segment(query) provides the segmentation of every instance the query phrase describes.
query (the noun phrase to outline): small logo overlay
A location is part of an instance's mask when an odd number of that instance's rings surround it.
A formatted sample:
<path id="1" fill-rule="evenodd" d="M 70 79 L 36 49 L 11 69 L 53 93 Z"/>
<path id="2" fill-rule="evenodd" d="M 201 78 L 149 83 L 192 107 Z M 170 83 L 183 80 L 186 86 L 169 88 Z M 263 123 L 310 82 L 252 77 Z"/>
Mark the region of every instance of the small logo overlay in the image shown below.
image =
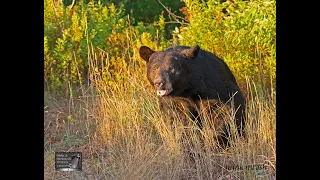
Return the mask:
<path id="1" fill-rule="evenodd" d="M 58 171 L 82 171 L 82 152 L 55 152 L 55 169 Z"/>

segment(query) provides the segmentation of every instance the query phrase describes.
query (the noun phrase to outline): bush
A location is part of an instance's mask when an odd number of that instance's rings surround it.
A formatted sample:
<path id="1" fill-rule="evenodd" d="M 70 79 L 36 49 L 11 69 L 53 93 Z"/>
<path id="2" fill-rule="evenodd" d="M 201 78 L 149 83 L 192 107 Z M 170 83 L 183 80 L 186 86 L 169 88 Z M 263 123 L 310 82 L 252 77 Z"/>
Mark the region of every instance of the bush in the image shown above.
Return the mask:
<path id="1" fill-rule="evenodd" d="M 205 4 L 198 1 L 184 0 L 186 6 L 190 24 L 176 29 L 173 33 L 179 44 L 184 45 L 193 45 L 198 44 L 202 48 L 214 53 L 218 56 L 224 59 L 234 73 L 240 84 L 244 84 L 246 76 L 256 82 L 260 82 L 263 87 L 275 86 L 276 45 L 276 21 L 275 0 L 265 1 L 227 1 L 222 3 L 216 0 L 208 0 Z"/>
<path id="2" fill-rule="evenodd" d="M 126 1 L 117 7 L 112 3 L 89 1 L 79 1 L 73 7 L 65 6 L 58 2 L 54 4 L 50 0 L 45 0 L 44 44 L 45 76 L 46 87 L 54 88 L 67 87 L 71 84 L 81 84 L 88 78 L 89 71 L 93 74 L 103 73 L 108 86 L 114 86 L 125 81 L 133 75 L 144 76 L 144 62 L 139 59 L 138 50 L 141 45 L 146 45 L 155 50 L 161 50 L 173 45 L 186 45 L 191 46 L 197 44 L 202 48 L 214 53 L 225 60 L 235 75 L 241 87 L 245 89 L 246 77 L 253 81 L 264 90 L 268 90 L 268 93 L 272 92 L 275 86 L 276 44 L 275 20 L 276 16 L 275 9 L 275 1 L 225 1 L 209 0 L 205 2 L 184 0 L 186 7 L 181 9 L 185 15 L 187 24 L 178 25 L 171 30 L 173 38 L 167 38 L 165 29 L 169 27 L 164 16 L 160 14 L 155 22 L 147 24 L 143 21 L 132 23 L 136 20 L 125 12 Z M 131 11 L 137 11 L 142 8 L 138 6 Z M 94 67 L 88 62 L 95 60 Z M 145 21 L 151 21 L 148 17 Z"/>
<path id="3" fill-rule="evenodd" d="M 123 6 L 118 8 L 112 3 L 108 6 L 98 3 L 81 1 L 71 9 L 70 7 L 66 7 L 59 3 L 54 5 L 51 0 L 45 0 L 45 18 L 44 45 L 45 53 L 44 57 L 45 63 L 45 81 L 48 87 L 54 88 L 67 87 L 68 83 L 75 84 L 82 83 L 88 76 L 89 58 L 94 59 L 94 55 L 99 52 L 106 65 L 104 70 L 100 69 L 104 64 L 97 65 L 93 70 L 99 72 L 103 72 L 110 77 L 120 79 L 124 79 L 125 74 L 119 74 L 122 72 L 126 72 L 126 68 L 132 64 L 134 50 L 143 43 L 154 47 L 162 45 L 167 46 L 168 41 L 164 39 L 164 17 L 160 16 L 159 22 L 156 22 L 149 26 L 146 26 L 141 23 L 134 27 L 130 25 L 131 17 L 124 15 Z"/>

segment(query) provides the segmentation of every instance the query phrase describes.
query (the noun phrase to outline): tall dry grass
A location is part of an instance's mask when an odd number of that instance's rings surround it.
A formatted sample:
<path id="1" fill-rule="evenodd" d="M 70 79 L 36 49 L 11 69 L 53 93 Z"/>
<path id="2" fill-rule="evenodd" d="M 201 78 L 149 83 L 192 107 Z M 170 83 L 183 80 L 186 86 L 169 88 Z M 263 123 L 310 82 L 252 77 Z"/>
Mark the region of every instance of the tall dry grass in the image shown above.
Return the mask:
<path id="1" fill-rule="evenodd" d="M 276 153 L 276 109 L 275 96 L 261 97 L 256 88 L 256 84 L 248 80 L 246 90 L 248 94 L 247 120 L 246 133 L 247 137 L 243 139 L 237 135 L 235 125 L 232 120 L 235 113 L 231 111 L 221 111 L 221 120 L 227 122 L 231 127 L 230 147 L 226 149 L 220 148 L 214 139 L 216 132 L 212 126 L 212 119 L 208 113 L 204 113 L 200 116 L 203 120 L 204 127 L 201 131 L 194 123 L 186 127 L 176 119 L 175 123 L 171 123 L 159 113 L 156 94 L 147 83 L 144 73 L 139 66 L 125 72 L 122 81 L 115 82 L 112 87 L 109 82 L 112 78 L 102 66 L 107 66 L 109 59 L 105 52 L 91 49 L 89 56 L 89 61 L 90 84 L 80 86 L 73 95 L 66 99 L 59 100 L 47 93 L 45 99 L 46 109 L 45 128 L 45 179 L 124 179 L 252 179 L 275 179 Z M 82 151 L 84 155 L 82 172 L 63 173 L 54 171 L 54 162 L 52 158 L 55 151 Z M 99 66 L 103 71 L 94 71 Z M 259 165 L 263 165 L 263 169 L 258 169 Z M 54 137 L 54 141 L 50 141 Z"/>

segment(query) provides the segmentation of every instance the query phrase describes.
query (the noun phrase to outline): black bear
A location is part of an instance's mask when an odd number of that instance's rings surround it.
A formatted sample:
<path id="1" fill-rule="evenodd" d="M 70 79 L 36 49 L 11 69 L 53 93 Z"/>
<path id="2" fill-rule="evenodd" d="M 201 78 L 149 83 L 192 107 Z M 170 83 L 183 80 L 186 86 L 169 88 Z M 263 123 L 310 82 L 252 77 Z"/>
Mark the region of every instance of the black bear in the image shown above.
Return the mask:
<path id="1" fill-rule="evenodd" d="M 235 121 L 240 135 L 244 135 L 244 127 L 245 107 L 246 105 L 245 98 L 238 85 L 234 76 L 224 61 L 213 54 L 200 48 L 198 45 L 192 47 L 184 46 L 174 46 L 162 51 L 154 51 L 148 47 L 144 46 L 140 47 L 139 51 L 141 58 L 147 62 L 147 77 L 152 86 L 156 89 L 156 92 L 159 97 L 159 103 L 160 111 L 164 113 L 173 115 L 172 110 L 173 108 L 179 116 L 180 119 L 186 120 L 191 117 L 201 127 L 201 121 L 197 117 L 202 110 L 205 104 L 210 104 L 214 110 L 219 103 L 231 105 L 236 109 Z M 227 143 L 227 139 L 222 137 L 221 141 L 224 145 Z M 227 133 L 228 126 L 226 124 L 223 129 Z M 232 101 L 229 100 L 232 96 Z"/>

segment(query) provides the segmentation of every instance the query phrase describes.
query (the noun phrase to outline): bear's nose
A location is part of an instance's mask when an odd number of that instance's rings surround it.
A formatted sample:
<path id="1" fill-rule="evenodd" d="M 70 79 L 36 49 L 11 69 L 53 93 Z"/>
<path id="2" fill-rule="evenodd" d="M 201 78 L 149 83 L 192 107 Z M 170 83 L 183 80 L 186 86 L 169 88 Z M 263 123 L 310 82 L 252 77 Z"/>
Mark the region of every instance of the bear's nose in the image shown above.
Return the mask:
<path id="1" fill-rule="evenodd" d="M 154 81 L 154 85 L 155 87 L 160 89 L 160 88 L 164 86 L 164 82 L 160 79 L 158 79 Z"/>
<path id="2" fill-rule="evenodd" d="M 160 83 L 156 83 L 154 84 L 155 86 L 161 88 L 159 87 L 163 86 L 163 82 L 158 82 Z"/>

